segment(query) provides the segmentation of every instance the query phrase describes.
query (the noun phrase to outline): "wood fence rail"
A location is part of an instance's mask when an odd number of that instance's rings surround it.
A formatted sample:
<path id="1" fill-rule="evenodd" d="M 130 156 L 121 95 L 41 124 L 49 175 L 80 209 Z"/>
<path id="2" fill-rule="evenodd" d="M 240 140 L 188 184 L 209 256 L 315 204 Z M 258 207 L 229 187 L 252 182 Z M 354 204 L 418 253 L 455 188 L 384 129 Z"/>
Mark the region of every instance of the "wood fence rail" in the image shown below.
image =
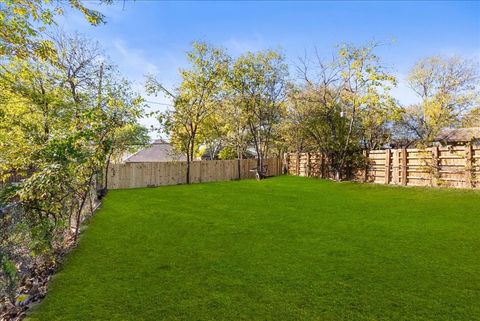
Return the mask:
<path id="1" fill-rule="evenodd" d="M 363 153 L 368 159 L 368 166 L 356 173 L 356 180 L 385 184 L 389 184 L 409 186 L 436 186 L 466 188 L 480 188 L 480 146 L 469 146 L 441 147 L 435 147 L 423 149 L 397 149 L 375 150 Z M 325 165 L 325 159 L 321 153 L 290 153 L 285 155 L 284 164 L 286 171 L 292 175 L 327 178 L 332 176 L 328 172 Z"/>
<path id="2" fill-rule="evenodd" d="M 179 161 L 177 162 L 149 162 L 135 163 L 111 164 L 108 173 L 108 189 L 114 189 L 149 187 L 167 185 L 186 184 L 186 161 Z M 190 174 L 190 179 L 191 183 L 195 183 L 217 181 L 234 180 L 238 178 L 238 167 L 237 160 L 211 160 L 207 161 L 195 161 L 191 163 Z M 256 166 L 256 159 L 241 160 L 240 175 L 242 179 L 251 178 L 255 178 L 255 172 L 250 170 Z M 270 158 L 265 161 L 267 168 L 267 176 L 274 176 L 282 174 L 282 164 L 280 158 Z"/>

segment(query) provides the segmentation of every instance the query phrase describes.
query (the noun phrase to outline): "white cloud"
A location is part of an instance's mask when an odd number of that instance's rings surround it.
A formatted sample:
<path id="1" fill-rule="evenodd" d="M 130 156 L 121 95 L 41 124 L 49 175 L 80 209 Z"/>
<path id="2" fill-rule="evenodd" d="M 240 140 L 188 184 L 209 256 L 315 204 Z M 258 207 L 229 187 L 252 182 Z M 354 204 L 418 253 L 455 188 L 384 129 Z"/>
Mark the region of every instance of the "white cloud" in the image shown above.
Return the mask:
<path id="1" fill-rule="evenodd" d="M 139 76 L 143 77 L 143 75 L 148 74 L 158 74 L 158 67 L 154 63 L 150 62 L 148 58 L 146 58 L 144 51 L 139 49 L 133 48 L 129 48 L 124 40 L 118 39 L 113 42 L 113 46 L 119 56 L 119 59 L 114 61 L 117 61 L 120 67 L 125 74 L 135 76 Z"/>
<path id="2" fill-rule="evenodd" d="M 249 51 L 256 51 L 267 48 L 265 42 L 260 35 L 255 35 L 249 39 L 242 39 L 233 37 L 224 42 L 223 44 L 230 53 L 234 55 L 239 55 Z"/>

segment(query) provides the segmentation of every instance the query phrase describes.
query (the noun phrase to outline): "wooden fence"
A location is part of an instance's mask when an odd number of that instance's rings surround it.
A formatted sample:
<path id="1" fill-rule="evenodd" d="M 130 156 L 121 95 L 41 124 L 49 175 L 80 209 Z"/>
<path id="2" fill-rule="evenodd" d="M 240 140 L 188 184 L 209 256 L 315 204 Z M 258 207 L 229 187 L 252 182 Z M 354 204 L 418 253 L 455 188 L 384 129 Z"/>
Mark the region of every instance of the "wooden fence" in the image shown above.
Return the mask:
<path id="1" fill-rule="evenodd" d="M 179 161 L 177 162 L 151 162 L 135 163 L 111 164 L 108 173 L 108 188 L 112 189 L 150 187 L 156 186 L 186 184 L 186 161 Z M 190 174 L 190 179 L 191 183 L 195 183 L 217 181 L 234 180 L 238 178 L 238 167 L 237 160 L 214 160 L 210 161 L 195 161 L 191 163 Z M 255 178 L 255 173 L 251 169 L 256 167 L 256 159 L 241 160 L 240 173 L 242 179 L 249 178 Z M 282 174 L 282 164 L 279 158 L 266 159 L 267 171 L 267 176 L 275 176 Z"/>
<path id="2" fill-rule="evenodd" d="M 480 188 L 480 146 L 456 146 L 454 147 L 435 147 L 423 149 L 398 149 L 376 150 L 364 153 L 368 160 L 368 166 L 356 174 L 356 180 L 378 183 L 411 186 L 436 186 L 466 188 Z M 288 173 L 294 175 L 326 178 L 331 176 L 324 165 L 326 159 L 319 153 L 293 153 L 285 155 L 285 166 Z"/>

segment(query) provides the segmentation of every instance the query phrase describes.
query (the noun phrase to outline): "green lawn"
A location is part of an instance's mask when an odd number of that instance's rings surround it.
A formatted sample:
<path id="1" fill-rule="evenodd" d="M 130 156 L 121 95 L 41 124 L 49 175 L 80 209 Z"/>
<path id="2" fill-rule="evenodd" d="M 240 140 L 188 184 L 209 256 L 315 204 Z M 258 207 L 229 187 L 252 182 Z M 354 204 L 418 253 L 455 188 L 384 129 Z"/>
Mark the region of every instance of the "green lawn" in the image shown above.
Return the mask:
<path id="1" fill-rule="evenodd" d="M 79 247 L 70 254 L 63 267 L 53 279 L 46 299 L 34 311 L 30 320 L 324 320 L 456 320 L 480 321 L 480 193 L 471 191 L 392 187 L 347 183 L 340 183 L 296 177 L 277 177 L 258 182 L 252 180 L 129 190 L 110 191 L 105 201 L 81 239 Z"/>

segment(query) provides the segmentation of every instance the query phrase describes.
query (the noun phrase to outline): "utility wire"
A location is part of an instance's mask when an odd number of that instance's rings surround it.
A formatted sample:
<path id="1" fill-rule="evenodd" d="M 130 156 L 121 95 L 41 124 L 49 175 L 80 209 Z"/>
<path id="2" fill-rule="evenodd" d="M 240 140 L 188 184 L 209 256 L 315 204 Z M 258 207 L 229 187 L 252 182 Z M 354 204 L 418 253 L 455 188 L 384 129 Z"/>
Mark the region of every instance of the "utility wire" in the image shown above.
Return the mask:
<path id="1" fill-rule="evenodd" d="M 157 102 L 149 101 L 145 100 L 146 103 L 148 103 L 160 105 L 174 107 L 174 105 L 172 104 Z"/>

